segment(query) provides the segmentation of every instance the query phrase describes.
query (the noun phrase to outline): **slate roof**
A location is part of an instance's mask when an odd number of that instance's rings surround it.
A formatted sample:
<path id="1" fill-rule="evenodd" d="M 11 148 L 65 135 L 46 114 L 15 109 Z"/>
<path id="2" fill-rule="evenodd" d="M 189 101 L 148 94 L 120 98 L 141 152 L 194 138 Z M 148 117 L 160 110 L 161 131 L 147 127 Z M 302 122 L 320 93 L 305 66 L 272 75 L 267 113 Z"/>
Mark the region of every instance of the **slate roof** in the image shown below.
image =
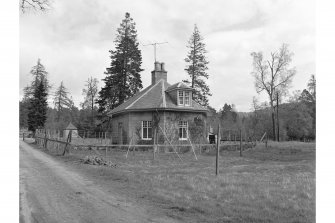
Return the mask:
<path id="1" fill-rule="evenodd" d="M 77 129 L 70 121 L 69 125 L 64 129 L 69 130 L 77 130 Z"/>
<path id="2" fill-rule="evenodd" d="M 187 89 L 192 90 L 192 88 L 181 82 L 177 82 L 179 83 L 176 83 L 170 86 L 166 89 L 167 92 L 171 91 L 175 89 Z"/>
<path id="3" fill-rule="evenodd" d="M 178 106 L 175 99 L 171 98 L 171 97 L 167 91 L 170 91 L 176 88 L 186 88 L 193 89 L 182 83 L 177 83 L 171 86 L 165 79 L 160 79 L 157 83 L 146 88 L 129 99 L 122 104 L 110 111 L 107 115 L 113 115 L 131 111 L 138 111 L 159 110 L 186 111 L 207 112 L 207 108 L 200 105 L 194 101 L 192 101 L 192 106 L 188 107 L 182 106 Z"/>

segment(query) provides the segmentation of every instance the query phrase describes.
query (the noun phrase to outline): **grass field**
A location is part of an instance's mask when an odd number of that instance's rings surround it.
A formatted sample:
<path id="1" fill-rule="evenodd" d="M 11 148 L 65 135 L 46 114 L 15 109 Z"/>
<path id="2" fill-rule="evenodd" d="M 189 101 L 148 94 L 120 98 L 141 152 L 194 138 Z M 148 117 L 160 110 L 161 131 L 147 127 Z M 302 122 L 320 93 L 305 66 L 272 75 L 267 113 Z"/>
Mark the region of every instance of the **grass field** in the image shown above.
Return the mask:
<path id="1" fill-rule="evenodd" d="M 255 148 L 244 152 L 241 158 L 238 151 L 221 151 L 219 167 L 219 176 L 215 176 L 215 153 L 211 152 L 199 155 L 197 162 L 191 152 L 181 154 L 182 161 L 174 154 L 158 154 L 153 161 L 151 152 L 143 152 L 129 153 L 127 160 L 125 156 L 126 151 L 108 151 L 108 159 L 117 164 L 117 168 L 100 167 L 100 178 L 106 180 L 118 180 L 124 183 L 121 185 L 139 197 L 150 201 L 169 209 L 169 215 L 183 220 L 188 219 L 192 222 L 315 222 L 315 143 L 285 142 L 278 143 L 270 141 L 267 150 L 262 144 Z M 72 153 L 72 157 L 81 157 L 88 152 L 79 150 Z"/>

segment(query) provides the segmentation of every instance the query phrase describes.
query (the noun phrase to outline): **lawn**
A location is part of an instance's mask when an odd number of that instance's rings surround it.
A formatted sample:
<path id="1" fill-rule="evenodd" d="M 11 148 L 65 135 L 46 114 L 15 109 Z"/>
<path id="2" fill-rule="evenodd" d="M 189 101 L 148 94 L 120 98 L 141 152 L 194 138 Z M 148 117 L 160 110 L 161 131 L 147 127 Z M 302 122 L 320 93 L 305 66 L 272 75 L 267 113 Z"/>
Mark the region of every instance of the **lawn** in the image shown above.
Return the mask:
<path id="1" fill-rule="evenodd" d="M 269 147 L 265 149 L 264 145 L 259 145 L 255 148 L 244 152 L 241 158 L 238 151 L 221 151 L 219 165 L 219 175 L 215 177 L 215 152 L 213 151 L 207 153 L 197 154 L 198 161 L 191 152 L 181 154 L 182 161 L 174 154 L 157 154 L 154 161 L 152 152 L 141 152 L 129 153 L 128 158 L 125 157 L 126 151 L 108 151 L 108 159 L 117 165 L 117 168 L 101 167 L 100 177 L 112 180 L 109 176 L 113 175 L 113 179 L 123 180 L 122 186 L 138 196 L 165 208 L 170 216 L 189 222 L 315 222 L 315 143 L 289 142 L 269 142 Z M 78 150 L 73 152 L 71 156 L 81 157 L 87 152 Z M 116 173 L 119 177 L 115 178 Z"/>

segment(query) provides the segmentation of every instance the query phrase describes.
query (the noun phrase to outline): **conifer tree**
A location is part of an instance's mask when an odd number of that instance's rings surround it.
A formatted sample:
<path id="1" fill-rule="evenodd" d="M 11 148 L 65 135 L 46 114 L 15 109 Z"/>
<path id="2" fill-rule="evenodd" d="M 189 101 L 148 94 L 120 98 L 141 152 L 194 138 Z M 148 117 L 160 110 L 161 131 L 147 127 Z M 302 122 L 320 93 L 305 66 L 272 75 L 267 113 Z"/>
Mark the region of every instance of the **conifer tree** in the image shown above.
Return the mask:
<path id="1" fill-rule="evenodd" d="M 187 79 L 182 81 L 188 84 L 194 89 L 193 96 L 193 100 L 204 106 L 208 106 L 208 96 L 211 96 L 210 90 L 208 85 L 204 81 L 210 77 L 206 71 L 208 70 L 207 64 L 209 63 L 205 55 L 207 52 L 205 48 L 205 44 L 202 42 L 203 38 L 200 33 L 196 25 L 194 27 L 194 31 L 190 39 L 189 39 L 187 48 L 189 49 L 188 56 L 184 59 L 187 64 L 185 71 L 189 74 L 190 80 Z"/>
<path id="2" fill-rule="evenodd" d="M 47 118 L 47 111 L 48 107 L 47 98 L 47 93 L 45 85 L 44 87 L 43 81 L 40 81 L 38 85 L 36 87 L 34 91 L 33 97 L 30 100 L 28 116 L 28 129 L 31 131 L 35 132 L 35 130 L 39 128 L 43 128 Z"/>
<path id="3" fill-rule="evenodd" d="M 62 81 L 60 85 L 54 94 L 54 104 L 57 111 L 57 120 L 59 123 L 61 113 L 64 108 L 68 108 L 71 109 L 73 105 L 73 101 L 68 97 L 69 92 L 67 90 Z"/>
<path id="4" fill-rule="evenodd" d="M 110 50 L 111 66 L 106 69 L 106 77 L 102 80 L 106 83 L 99 93 L 99 97 L 97 101 L 99 105 L 99 112 L 103 113 L 121 104 L 130 97 L 137 93 L 142 87 L 142 83 L 140 73 L 144 69 L 141 69 L 142 59 L 141 52 L 138 47 L 139 44 L 137 40 L 137 32 L 135 28 L 135 23 L 128 12 L 117 30 L 117 35 L 115 41 L 116 46 L 115 50 Z"/>
<path id="5" fill-rule="evenodd" d="M 48 73 L 45 69 L 44 65 L 40 63 L 42 62 L 41 61 L 38 57 L 37 65 L 33 66 L 30 72 L 33 77 L 33 80 L 32 80 L 30 85 L 26 86 L 24 89 L 24 97 L 27 99 L 33 96 L 35 90 L 41 81 L 43 81 L 44 87 L 46 88 L 47 94 L 51 88 L 51 85 L 50 85 L 47 77 Z"/>

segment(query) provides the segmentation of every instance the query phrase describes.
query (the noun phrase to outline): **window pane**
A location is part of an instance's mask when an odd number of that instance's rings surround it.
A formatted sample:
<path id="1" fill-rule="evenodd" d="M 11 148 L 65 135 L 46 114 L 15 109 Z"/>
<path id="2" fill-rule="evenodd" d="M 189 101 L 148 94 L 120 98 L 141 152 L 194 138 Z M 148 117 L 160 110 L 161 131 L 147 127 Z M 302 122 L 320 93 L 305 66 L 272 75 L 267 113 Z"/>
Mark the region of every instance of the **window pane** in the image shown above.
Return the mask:
<path id="1" fill-rule="evenodd" d="M 185 105 L 190 105 L 190 92 L 185 92 Z"/>
<path id="2" fill-rule="evenodd" d="M 184 104 L 183 99 L 183 97 L 179 97 L 179 103 L 180 105 Z"/>
<path id="3" fill-rule="evenodd" d="M 182 128 L 179 128 L 179 138 L 182 138 Z"/>
<path id="4" fill-rule="evenodd" d="M 178 91 L 179 105 L 183 105 L 184 103 L 184 92 L 182 91 Z"/>
<path id="5" fill-rule="evenodd" d="M 148 138 L 152 138 L 152 128 L 150 128 L 152 127 L 148 128 Z"/>
<path id="6" fill-rule="evenodd" d="M 187 138 L 187 129 L 185 128 L 183 128 L 183 138 Z"/>
<path id="7" fill-rule="evenodd" d="M 143 139 L 146 139 L 147 137 L 147 128 L 143 128 Z"/>

